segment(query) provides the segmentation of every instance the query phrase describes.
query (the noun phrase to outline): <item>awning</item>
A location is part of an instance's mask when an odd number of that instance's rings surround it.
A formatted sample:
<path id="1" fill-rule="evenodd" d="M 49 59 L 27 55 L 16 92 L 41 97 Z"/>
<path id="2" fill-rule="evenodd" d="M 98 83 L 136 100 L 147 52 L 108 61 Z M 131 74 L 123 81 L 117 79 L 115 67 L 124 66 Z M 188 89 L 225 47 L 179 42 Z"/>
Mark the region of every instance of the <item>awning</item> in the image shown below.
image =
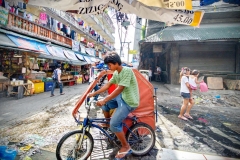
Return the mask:
<path id="1" fill-rule="evenodd" d="M 84 58 L 88 64 L 91 64 L 92 62 L 90 58 L 91 57 L 85 56 L 84 57 Z"/>
<path id="2" fill-rule="evenodd" d="M 86 62 L 83 56 L 83 55 L 76 53 L 75 54 L 79 60 Z"/>
<path id="3" fill-rule="evenodd" d="M 46 47 L 46 44 L 42 43 L 36 42 L 37 44 L 38 49 L 39 47 L 39 51 L 42 53 L 37 57 L 42 58 L 54 59 L 54 58 L 48 51 Z"/>
<path id="4" fill-rule="evenodd" d="M 4 46 L 15 47 L 17 48 L 17 45 L 12 42 L 11 39 L 9 39 L 7 35 L 2 33 L 0 33 L 0 46 Z"/>
<path id="5" fill-rule="evenodd" d="M 69 60 L 70 58 L 70 64 L 77 65 L 82 65 L 87 64 L 83 62 L 79 60 L 78 60 L 74 52 L 70 50 L 64 49 L 63 51 L 65 55 Z"/>
<path id="6" fill-rule="evenodd" d="M 92 62 L 97 62 L 97 59 L 94 57 L 88 57 L 90 58 Z"/>
<path id="7" fill-rule="evenodd" d="M 91 48 L 86 48 L 86 53 L 92 56 L 95 56 L 95 50 Z"/>
<path id="8" fill-rule="evenodd" d="M 53 57 L 53 59 L 65 61 L 69 62 L 71 61 L 67 58 L 65 56 L 63 52 L 63 48 L 55 46 L 47 45 L 46 46 L 46 47 L 48 51 Z"/>
<path id="9" fill-rule="evenodd" d="M 18 48 L 21 48 L 35 51 L 36 52 L 40 52 L 38 47 L 37 46 L 36 41 L 30 40 L 16 36 L 8 34 L 6 35 L 13 41 L 15 45 L 17 45 Z"/>

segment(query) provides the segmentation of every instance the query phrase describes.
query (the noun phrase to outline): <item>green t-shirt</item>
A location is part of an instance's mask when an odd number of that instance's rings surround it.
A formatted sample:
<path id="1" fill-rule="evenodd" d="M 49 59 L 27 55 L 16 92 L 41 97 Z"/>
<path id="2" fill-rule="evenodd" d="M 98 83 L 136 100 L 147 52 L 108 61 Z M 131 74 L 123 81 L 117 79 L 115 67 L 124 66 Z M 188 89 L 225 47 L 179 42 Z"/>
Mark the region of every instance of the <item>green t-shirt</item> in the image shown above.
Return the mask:
<path id="1" fill-rule="evenodd" d="M 139 90 L 136 78 L 131 68 L 124 67 L 123 68 L 119 74 L 118 73 L 116 70 L 113 74 L 113 76 L 110 80 L 110 83 L 114 84 L 118 84 L 120 86 L 124 86 L 124 90 L 122 92 L 122 97 L 125 102 L 131 107 L 137 107 L 139 104 Z"/>

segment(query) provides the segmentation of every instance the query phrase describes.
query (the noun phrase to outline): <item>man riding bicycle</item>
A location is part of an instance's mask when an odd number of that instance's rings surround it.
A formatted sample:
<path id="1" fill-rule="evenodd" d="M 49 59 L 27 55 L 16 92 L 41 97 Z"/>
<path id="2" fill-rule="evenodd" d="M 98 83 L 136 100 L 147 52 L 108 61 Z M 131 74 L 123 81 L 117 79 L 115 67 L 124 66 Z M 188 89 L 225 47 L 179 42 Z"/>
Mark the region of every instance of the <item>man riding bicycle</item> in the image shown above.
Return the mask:
<path id="1" fill-rule="evenodd" d="M 112 84 L 118 84 L 117 88 L 109 95 L 102 100 L 98 101 L 97 104 L 98 106 L 102 106 L 102 108 L 105 118 L 110 118 L 109 110 L 117 108 L 116 109 L 110 121 L 110 128 L 112 132 L 114 132 L 120 141 L 122 146 L 118 152 L 115 158 L 116 160 L 120 160 L 132 153 L 130 146 L 126 140 L 125 135 L 123 131 L 123 127 L 122 122 L 127 117 L 129 113 L 136 109 L 139 105 L 139 90 L 137 81 L 135 76 L 131 68 L 123 67 L 121 66 L 122 62 L 119 56 L 116 52 L 110 52 L 104 59 L 104 63 L 107 64 L 110 71 L 103 71 L 99 74 L 102 75 L 113 73 L 113 76 L 107 84 L 97 91 L 89 94 L 88 97 L 92 97 L 105 91 L 109 89 Z"/>

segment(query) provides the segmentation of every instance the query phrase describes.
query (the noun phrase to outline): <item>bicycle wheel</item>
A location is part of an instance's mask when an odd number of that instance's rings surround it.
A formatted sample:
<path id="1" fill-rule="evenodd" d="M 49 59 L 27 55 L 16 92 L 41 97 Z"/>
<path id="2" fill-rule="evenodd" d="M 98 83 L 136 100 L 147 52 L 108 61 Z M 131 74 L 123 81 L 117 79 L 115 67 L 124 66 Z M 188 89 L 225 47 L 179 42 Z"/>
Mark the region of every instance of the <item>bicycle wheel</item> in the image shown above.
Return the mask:
<path id="1" fill-rule="evenodd" d="M 92 135 L 87 131 L 85 131 L 85 133 L 82 144 L 78 144 L 80 140 L 80 137 L 84 135 L 83 134 L 81 130 L 77 130 L 68 133 L 63 136 L 59 142 L 56 149 L 56 156 L 58 160 L 86 160 L 91 154 L 93 149 L 94 143 Z"/>
<path id="2" fill-rule="evenodd" d="M 126 138 L 128 142 L 129 143 L 133 153 L 132 154 L 139 156 L 145 155 L 154 147 L 155 143 L 155 139 L 156 139 L 154 130 L 147 124 L 143 123 L 138 123 L 130 127 L 131 133 L 129 130 L 127 133 Z"/>

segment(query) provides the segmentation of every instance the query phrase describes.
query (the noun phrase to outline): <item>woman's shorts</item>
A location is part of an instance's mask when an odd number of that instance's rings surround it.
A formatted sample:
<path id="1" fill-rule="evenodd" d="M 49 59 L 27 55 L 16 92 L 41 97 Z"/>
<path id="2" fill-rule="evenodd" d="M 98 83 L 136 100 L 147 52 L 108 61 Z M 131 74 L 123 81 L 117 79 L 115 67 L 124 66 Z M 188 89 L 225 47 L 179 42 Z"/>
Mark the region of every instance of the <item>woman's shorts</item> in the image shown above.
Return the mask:
<path id="1" fill-rule="evenodd" d="M 185 99 L 190 99 L 190 93 L 187 93 L 181 92 L 181 96 Z"/>

